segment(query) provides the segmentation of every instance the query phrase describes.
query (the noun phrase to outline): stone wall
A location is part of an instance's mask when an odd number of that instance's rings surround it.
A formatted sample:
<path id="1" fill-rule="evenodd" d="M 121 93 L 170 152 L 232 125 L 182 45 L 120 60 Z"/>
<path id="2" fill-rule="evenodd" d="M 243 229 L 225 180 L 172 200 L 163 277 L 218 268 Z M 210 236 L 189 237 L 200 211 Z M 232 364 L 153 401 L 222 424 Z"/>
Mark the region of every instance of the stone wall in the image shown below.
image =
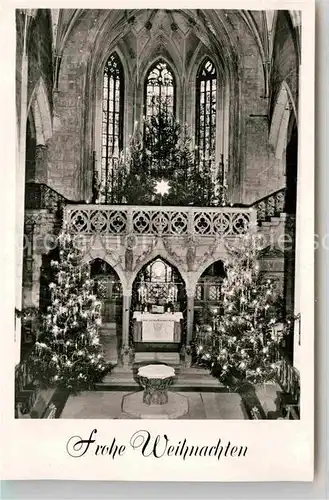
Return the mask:
<path id="1" fill-rule="evenodd" d="M 278 15 L 276 26 L 276 32 L 273 36 L 274 46 L 272 60 L 262 60 L 257 46 L 246 25 L 238 15 L 233 18 L 235 27 L 241 37 L 243 52 L 241 59 L 241 151 L 241 201 L 249 204 L 284 187 L 286 182 L 285 175 L 285 156 L 284 151 L 281 158 L 276 158 L 275 153 L 269 143 L 269 135 L 273 110 L 276 98 L 284 81 L 289 85 L 296 107 L 298 96 L 298 61 L 297 48 L 294 44 L 294 32 L 292 27 L 288 25 L 287 15 L 283 12 Z M 266 87 L 264 81 L 264 63 L 270 68 Z"/>
<path id="2" fill-rule="evenodd" d="M 84 154 L 86 137 L 85 136 L 85 118 L 87 99 L 85 92 L 87 73 L 87 61 L 90 55 L 89 38 L 89 31 L 92 26 L 93 17 L 83 18 L 69 38 L 61 58 L 60 70 L 57 88 L 54 92 L 54 127 L 52 140 L 49 145 L 48 166 L 48 185 L 67 198 L 73 200 L 83 199 L 84 167 L 84 162 L 91 162 L 93 150 L 89 147 L 90 158 L 86 158 Z M 88 180 L 91 186 L 91 175 Z"/>

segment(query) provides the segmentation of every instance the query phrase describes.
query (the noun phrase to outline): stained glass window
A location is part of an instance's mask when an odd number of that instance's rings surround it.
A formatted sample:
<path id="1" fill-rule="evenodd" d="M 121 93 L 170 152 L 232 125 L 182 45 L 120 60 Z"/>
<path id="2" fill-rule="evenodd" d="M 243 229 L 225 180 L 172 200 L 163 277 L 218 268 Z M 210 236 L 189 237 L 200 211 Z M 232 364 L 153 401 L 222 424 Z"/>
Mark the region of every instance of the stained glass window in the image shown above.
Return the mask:
<path id="1" fill-rule="evenodd" d="M 215 160 L 216 130 L 216 106 L 217 78 L 216 69 L 211 60 L 206 59 L 201 66 L 198 72 L 196 90 L 197 88 L 196 119 L 196 144 L 198 148 L 199 161 L 201 165 L 211 167 Z"/>
<path id="2" fill-rule="evenodd" d="M 175 82 L 174 75 L 167 63 L 160 59 L 156 64 L 152 66 L 147 75 L 145 83 L 145 114 L 147 118 L 157 113 L 158 108 L 160 106 L 171 114 L 175 114 Z"/>
<path id="3" fill-rule="evenodd" d="M 106 186 L 106 193 L 113 192 L 114 184 L 119 163 L 120 152 L 123 147 L 123 103 L 124 93 L 123 68 L 120 60 L 115 52 L 109 58 L 104 69 L 103 84 L 102 126 L 102 141 L 101 164 L 101 183 Z"/>

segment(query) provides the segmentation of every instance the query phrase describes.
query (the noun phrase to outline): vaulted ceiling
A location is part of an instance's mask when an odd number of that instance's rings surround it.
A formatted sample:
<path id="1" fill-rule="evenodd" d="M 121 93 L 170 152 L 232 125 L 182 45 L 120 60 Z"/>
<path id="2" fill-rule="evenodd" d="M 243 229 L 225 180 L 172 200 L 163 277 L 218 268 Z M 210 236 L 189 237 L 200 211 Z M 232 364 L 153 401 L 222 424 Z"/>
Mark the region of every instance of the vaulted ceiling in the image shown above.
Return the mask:
<path id="1" fill-rule="evenodd" d="M 275 11 L 214 10 L 210 9 L 189 10 L 145 9 L 141 10 L 131 9 L 102 10 L 98 9 L 52 9 L 52 15 L 54 43 L 54 52 L 61 55 L 71 34 L 89 18 L 93 18 L 93 24 L 88 28 L 90 32 L 95 30 L 94 41 L 105 32 L 108 37 L 111 32 L 112 37 L 126 34 L 129 30 L 137 37 L 141 37 L 146 30 L 153 36 L 159 36 L 175 38 L 177 44 L 192 36 L 198 37 L 207 46 L 217 46 L 219 41 L 223 47 L 223 42 L 234 45 L 238 36 L 234 31 L 232 20 L 236 16 L 242 18 L 248 27 L 260 51 L 262 57 L 266 59 L 270 58 L 275 30 L 276 15 Z M 289 11 L 292 26 L 298 30 L 301 22 L 300 13 L 296 11 Z"/>

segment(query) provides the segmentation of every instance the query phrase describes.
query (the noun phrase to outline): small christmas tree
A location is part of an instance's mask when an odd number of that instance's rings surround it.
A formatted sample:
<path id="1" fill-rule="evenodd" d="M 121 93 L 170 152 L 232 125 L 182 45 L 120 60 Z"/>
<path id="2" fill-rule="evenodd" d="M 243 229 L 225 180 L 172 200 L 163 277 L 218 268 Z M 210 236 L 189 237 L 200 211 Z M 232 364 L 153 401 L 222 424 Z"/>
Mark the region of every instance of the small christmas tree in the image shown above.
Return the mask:
<path id="1" fill-rule="evenodd" d="M 260 273 L 257 261 L 260 248 L 256 233 L 250 232 L 242 237 L 230 248 L 229 257 L 225 264 L 226 276 L 223 282 L 222 290 L 223 302 L 223 313 L 220 317 L 214 313 L 212 321 L 212 334 L 199 337 L 196 347 L 197 354 L 200 359 L 209 363 L 214 374 L 224 383 L 230 386 L 242 382 L 261 383 L 267 381 L 274 380 L 277 372 L 277 355 L 283 339 L 290 326 L 290 321 L 284 322 L 278 311 L 278 297 L 273 280 L 264 278 Z"/>
<path id="2" fill-rule="evenodd" d="M 51 292 L 51 301 L 46 313 L 42 315 L 40 331 L 30 357 L 30 368 L 35 378 L 42 387 L 59 387 L 74 392 L 90 388 L 108 372 L 109 366 L 104 359 L 99 341 L 98 329 L 101 322 L 100 310 L 101 304 L 93 292 L 94 285 L 90 277 L 89 266 L 82 263 L 81 252 L 68 232 L 64 231 L 59 235 L 59 261 L 51 261 L 55 279 L 49 285 Z"/>

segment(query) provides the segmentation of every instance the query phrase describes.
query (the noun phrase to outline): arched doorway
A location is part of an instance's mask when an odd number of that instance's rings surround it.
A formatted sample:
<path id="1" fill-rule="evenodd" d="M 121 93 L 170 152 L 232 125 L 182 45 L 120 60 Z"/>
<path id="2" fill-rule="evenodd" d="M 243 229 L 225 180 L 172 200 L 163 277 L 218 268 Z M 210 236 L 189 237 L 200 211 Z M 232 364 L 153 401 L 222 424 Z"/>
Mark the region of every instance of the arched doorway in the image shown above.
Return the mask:
<path id="1" fill-rule="evenodd" d="M 298 168 L 298 131 L 295 118 L 293 117 L 288 129 L 288 142 L 286 150 L 286 197 L 285 210 L 288 216 L 287 223 L 289 226 L 286 233 L 290 234 L 292 243 L 289 248 L 286 248 L 284 254 L 284 288 L 285 306 L 286 312 L 289 316 L 294 314 L 295 274 L 296 242 L 296 219 Z M 293 327 L 290 332 L 285 341 L 285 347 L 286 353 L 292 363 L 293 362 L 294 340 Z"/>
<path id="2" fill-rule="evenodd" d="M 35 180 L 36 160 L 36 140 L 35 127 L 33 117 L 31 113 L 30 113 L 27 119 L 26 130 L 26 148 L 25 171 L 25 183 L 32 182 Z"/>
<path id="3" fill-rule="evenodd" d="M 132 289 L 132 300 L 130 314 L 130 343 L 134 348 L 135 352 L 164 353 L 174 352 L 179 353 L 181 346 L 185 341 L 186 335 L 186 306 L 187 302 L 185 284 L 177 268 L 160 257 L 156 257 L 139 271 L 134 281 Z"/>
<path id="4" fill-rule="evenodd" d="M 94 281 L 95 293 L 102 302 L 102 324 L 100 328 L 100 340 L 104 349 L 106 359 L 113 364 L 118 363 L 118 354 L 122 346 L 122 317 L 123 313 L 122 306 L 123 299 L 122 286 L 120 279 L 114 268 L 102 259 L 97 258 L 90 262 L 90 276 Z"/>
<path id="5" fill-rule="evenodd" d="M 120 279 L 115 270 L 105 261 L 97 258 L 90 263 L 90 276 L 95 282 L 95 291 L 102 301 L 102 322 L 103 326 L 114 327 L 119 323 L 121 324 L 122 318 L 122 287 Z"/>
<path id="6" fill-rule="evenodd" d="M 196 286 L 194 304 L 194 324 L 206 324 L 211 320 L 213 310 L 220 314 L 222 311 L 222 282 L 226 275 L 223 261 L 219 260 L 211 264 L 201 275 Z"/>
<path id="7" fill-rule="evenodd" d="M 290 138 L 288 138 L 288 142 L 286 150 L 286 205 L 285 209 L 286 213 L 291 215 L 295 215 L 296 211 L 297 191 L 297 183 L 298 161 L 298 135 L 297 124 L 294 118 L 290 126 Z"/>

